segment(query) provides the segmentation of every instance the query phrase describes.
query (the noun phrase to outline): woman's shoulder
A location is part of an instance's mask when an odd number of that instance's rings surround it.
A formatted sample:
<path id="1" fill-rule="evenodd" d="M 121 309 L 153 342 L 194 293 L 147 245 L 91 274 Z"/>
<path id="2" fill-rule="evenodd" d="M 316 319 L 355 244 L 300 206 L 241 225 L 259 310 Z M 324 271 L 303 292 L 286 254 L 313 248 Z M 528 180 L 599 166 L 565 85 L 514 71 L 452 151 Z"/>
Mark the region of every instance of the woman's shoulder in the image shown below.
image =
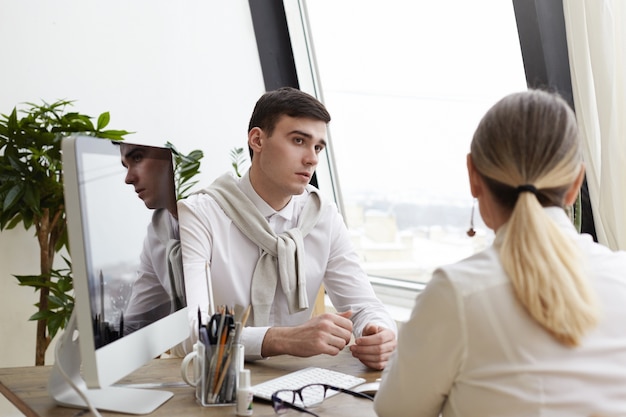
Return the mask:
<path id="1" fill-rule="evenodd" d="M 482 290 L 497 285 L 508 284 L 509 281 L 502 267 L 497 249 L 492 246 L 457 262 L 441 266 L 436 269 L 433 274 L 433 279 L 441 279 L 448 280 L 452 286 L 462 293 L 470 293 Z"/>
<path id="2" fill-rule="evenodd" d="M 620 250 L 615 251 L 602 244 L 593 241 L 589 236 L 587 239 L 583 238 L 580 246 L 585 262 L 585 267 L 597 278 L 605 278 L 617 280 L 621 286 L 626 285 L 626 251 Z"/>

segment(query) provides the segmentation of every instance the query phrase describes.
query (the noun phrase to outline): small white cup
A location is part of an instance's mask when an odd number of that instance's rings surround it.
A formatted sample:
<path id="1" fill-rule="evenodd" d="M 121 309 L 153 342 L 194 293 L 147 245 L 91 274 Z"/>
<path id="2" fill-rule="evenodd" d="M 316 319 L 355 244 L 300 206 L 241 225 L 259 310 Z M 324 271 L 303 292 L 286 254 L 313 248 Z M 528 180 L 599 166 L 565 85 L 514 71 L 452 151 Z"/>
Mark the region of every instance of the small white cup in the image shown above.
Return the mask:
<path id="1" fill-rule="evenodd" d="M 204 358 L 198 355 L 198 345 L 197 343 L 193 345 L 193 351 L 187 354 L 183 359 L 181 363 L 181 376 L 184 381 L 192 387 L 196 387 L 199 382 L 200 382 L 201 378 L 202 363 Z M 193 373 L 191 378 L 189 368 L 190 363 L 194 364 L 193 365 Z"/>

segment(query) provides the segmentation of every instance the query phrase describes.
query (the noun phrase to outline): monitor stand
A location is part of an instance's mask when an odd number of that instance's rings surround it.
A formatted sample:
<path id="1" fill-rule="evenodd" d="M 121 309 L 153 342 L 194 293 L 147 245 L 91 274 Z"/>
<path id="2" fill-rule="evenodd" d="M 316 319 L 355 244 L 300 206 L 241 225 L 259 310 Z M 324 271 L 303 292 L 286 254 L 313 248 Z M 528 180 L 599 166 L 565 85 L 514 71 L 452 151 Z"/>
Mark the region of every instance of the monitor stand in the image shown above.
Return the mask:
<path id="1" fill-rule="evenodd" d="M 76 328 L 75 308 L 59 342 L 63 345 L 57 347 L 58 353 L 48 383 L 48 392 L 59 405 L 76 408 L 88 408 L 86 403 L 76 390 L 80 390 L 89 400 L 96 409 L 129 414 L 148 414 L 152 412 L 173 396 L 172 392 L 147 389 L 116 387 L 110 387 L 95 389 L 87 388 L 86 384 L 80 373 L 80 353 L 78 337 L 74 337 Z"/>

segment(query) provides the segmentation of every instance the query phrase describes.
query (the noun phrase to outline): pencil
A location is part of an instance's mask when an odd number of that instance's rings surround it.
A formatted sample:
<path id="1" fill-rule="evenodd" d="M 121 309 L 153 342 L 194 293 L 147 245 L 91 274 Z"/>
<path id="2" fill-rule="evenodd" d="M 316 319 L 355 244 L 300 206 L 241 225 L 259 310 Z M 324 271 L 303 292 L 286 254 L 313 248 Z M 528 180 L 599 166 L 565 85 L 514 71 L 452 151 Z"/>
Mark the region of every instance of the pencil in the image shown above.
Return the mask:
<path id="1" fill-rule="evenodd" d="M 242 316 L 241 322 L 242 324 L 242 328 L 245 327 L 247 321 L 251 310 L 251 305 L 248 305 Z"/>
<path id="2" fill-rule="evenodd" d="M 232 355 L 228 354 L 222 371 L 220 375 L 213 393 L 213 397 L 215 398 L 217 396 L 221 389 L 225 377 L 228 372 L 230 364 L 232 359 Z"/>

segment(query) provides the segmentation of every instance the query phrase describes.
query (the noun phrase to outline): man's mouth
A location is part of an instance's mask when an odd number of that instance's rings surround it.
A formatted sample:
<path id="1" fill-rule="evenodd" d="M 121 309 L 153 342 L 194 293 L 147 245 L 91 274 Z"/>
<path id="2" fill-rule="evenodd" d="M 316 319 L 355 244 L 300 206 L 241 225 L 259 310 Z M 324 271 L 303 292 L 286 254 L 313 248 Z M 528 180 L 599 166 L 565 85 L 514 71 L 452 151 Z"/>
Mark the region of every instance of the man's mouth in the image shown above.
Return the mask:
<path id="1" fill-rule="evenodd" d="M 310 179 L 311 178 L 311 174 L 307 172 L 298 172 L 297 175 L 305 177 L 306 179 Z"/>

